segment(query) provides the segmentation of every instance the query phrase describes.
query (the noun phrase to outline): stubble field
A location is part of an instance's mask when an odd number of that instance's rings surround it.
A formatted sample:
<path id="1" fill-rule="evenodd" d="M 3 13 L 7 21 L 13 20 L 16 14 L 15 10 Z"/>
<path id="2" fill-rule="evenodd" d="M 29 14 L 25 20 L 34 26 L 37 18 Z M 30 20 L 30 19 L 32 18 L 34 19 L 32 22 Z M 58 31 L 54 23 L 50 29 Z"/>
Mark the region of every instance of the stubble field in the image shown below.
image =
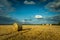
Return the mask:
<path id="1" fill-rule="evenodd" d="M 16 32 L 9 34 L 0 36 L 0 40 L 60 40 L 60 26 L 52 25 L 54 26 L 50 25 L 52 26 L 46 25 L 22 25 L 23 29 L 22 31 Z"/>

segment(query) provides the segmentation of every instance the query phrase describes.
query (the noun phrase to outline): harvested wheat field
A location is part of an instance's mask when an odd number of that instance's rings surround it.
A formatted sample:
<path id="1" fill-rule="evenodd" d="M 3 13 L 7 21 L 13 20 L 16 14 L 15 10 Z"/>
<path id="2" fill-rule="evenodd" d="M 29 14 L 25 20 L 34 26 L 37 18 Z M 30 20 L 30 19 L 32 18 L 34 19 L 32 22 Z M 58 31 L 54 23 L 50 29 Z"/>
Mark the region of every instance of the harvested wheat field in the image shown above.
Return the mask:
<path id="1" fill-rule="evenodd" d="M 0 40 L 60 40 L 60 26 L 52 25 L 51 26 L 47 25 L 23 25 L 23 30 L 18 32 L 10 33 L 11 34 L 2 35 L 0 36 Z"/>

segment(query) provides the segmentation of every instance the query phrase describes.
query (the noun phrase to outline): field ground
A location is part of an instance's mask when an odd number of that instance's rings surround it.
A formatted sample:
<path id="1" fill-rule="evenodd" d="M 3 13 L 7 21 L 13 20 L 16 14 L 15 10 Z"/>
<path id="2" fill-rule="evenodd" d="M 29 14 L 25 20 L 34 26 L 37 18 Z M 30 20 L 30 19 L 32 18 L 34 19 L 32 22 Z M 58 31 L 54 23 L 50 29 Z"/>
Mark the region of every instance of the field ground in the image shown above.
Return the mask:
<path id="1" fill-rule="evenodd" d="M 51 26 L 47 25 L 48 26 L 40 25 L 23 25 L 23 30 L 18 32 L 14 32 L 14 33 L 4 35 L 0 35 L 0 40 L 60 40 L 60 26 L 56 26 L 55 24 L 55 26 Z"/>

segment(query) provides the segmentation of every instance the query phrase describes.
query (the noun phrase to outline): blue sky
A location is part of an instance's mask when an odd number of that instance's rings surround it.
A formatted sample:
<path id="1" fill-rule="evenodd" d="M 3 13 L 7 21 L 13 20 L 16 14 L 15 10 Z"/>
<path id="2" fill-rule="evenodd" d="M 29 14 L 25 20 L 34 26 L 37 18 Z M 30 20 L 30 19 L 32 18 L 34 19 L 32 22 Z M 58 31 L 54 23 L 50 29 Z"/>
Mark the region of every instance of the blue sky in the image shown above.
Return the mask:
<path id="1" fill-rule="evenodd" d="M 2 11 L 4 11 L 2 13 L 5 12 L 6 14 L 9 14 L 7 16 L 10 16 L 11 18 L 16 19 L 19 21 L 23 22 L 23 20 L 25 20 L 26 19 L 27 21 L 26 22 L 28 22 L 28 23 L 36 23 L 36 24 L 41 24 L 41 23 L 50 23 L 51 22 L 51 23 L 58 23 L 54 21 L 55 19 L 54 20 L 49 22 L 49 20 L 47 20 L 47 18 L 51 20 L 50 18 L 52 17 L 53 18 L 53 16 L 57 16 L 60 15 L 60 7 L 58 6 L 58 8 L 57 8 L 54 6 L 55 4 L 52 3 L 56 2 L 56 0 L 8 0 L 8 1 L 6 0 L 7 3 L 4 4 L 2 4 L 4 2 L 1 0 L 2 3 L 1 3 L 2 5 L 6 5 L 6 9 L 4 10 L 5 6 L 4 6 L 4 8 L 2 8 L 3 10 Z M 36 15 L 39 15 L 43 17 L 42 20 L 40 18 L 38 19 L 38 18 L 35 18 Z M 8 12 L 5 11 L 5 10 L 8 10 Z M 53 5 L 53 7 L 49 7 Z M 49 4 L 50 6 L 48 6 Z M 11 10 L 13 10 L 12 12 Z M 46 19 L 45 21 L 44 19 Z M 30 21 L 31 18 L 31 21 Z M 59 22 L 59 21 L 57 20 Z M 59 1 L 59 0 L 58 0 Z M 56 4 L 57 5 L 57 4 Z M 59 4 L 60 5 L 60 4 Z M 1 14 L 1 13 L 0 13 Z M 2 14 L 3 15 L 3 14 Z"/>

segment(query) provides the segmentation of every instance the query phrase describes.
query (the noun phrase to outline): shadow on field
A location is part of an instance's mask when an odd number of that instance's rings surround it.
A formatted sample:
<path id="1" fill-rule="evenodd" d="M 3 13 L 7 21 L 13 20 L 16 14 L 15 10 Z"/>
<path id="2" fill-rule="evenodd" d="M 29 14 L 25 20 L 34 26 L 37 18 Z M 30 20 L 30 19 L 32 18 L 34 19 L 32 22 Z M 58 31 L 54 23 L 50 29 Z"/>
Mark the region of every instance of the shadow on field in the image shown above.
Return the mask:
<path id="1" fill-rule="evenodd" d="M 31 31 L 31 28 L 25 28 L 27 29 L 22 29 L 23 32 L 21 33 L 25 33 Z"/>
<path id="2" fill-rule="evenodd" d="M 22 31 L 26 31 L 26 30 L 30 31 L 32 29 L 30 28 L 25 28 L 27 29 L 22 29 Z"/>

